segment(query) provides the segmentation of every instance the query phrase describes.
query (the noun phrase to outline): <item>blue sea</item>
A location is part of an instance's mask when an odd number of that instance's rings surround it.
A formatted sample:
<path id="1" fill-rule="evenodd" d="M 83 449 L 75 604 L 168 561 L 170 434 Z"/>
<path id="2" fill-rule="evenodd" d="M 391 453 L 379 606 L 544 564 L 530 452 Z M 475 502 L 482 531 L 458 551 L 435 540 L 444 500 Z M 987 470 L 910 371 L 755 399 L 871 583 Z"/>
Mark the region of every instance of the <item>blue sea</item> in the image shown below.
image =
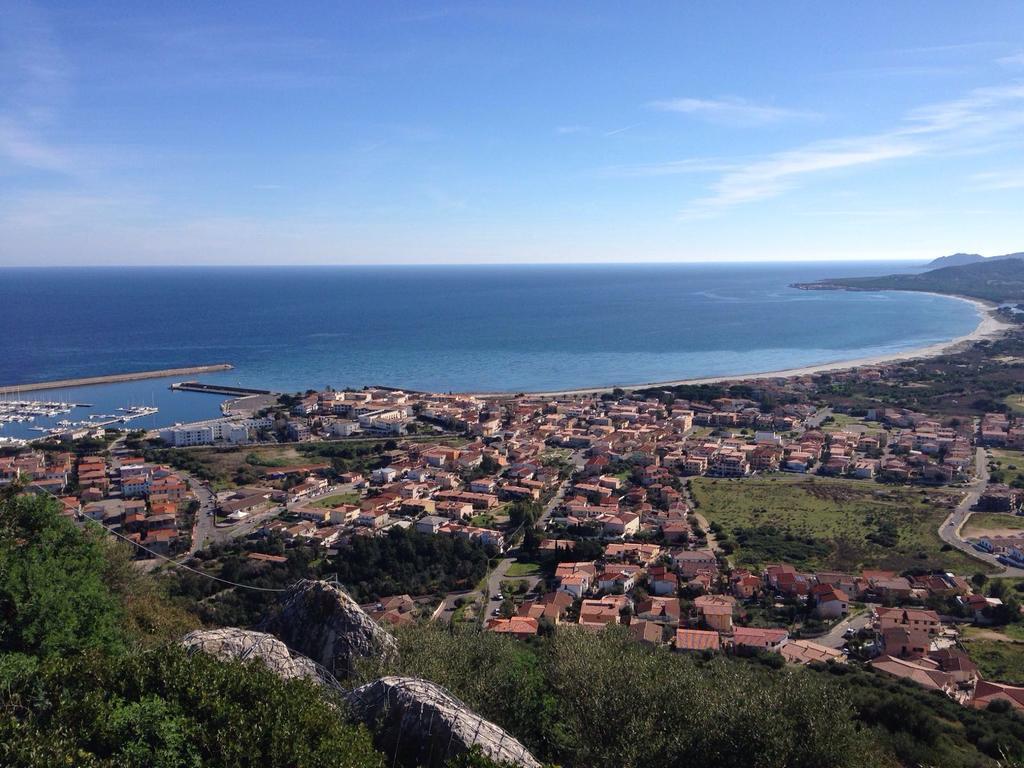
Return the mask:
<path id="1" fill-rule="evenodd" d="M 975 308 L 957 299 L 914 293 L 807 292 L 788 287 L 790 283 L 832 277 L 914 271 L 904 263 L 831 263 L 517 266 L 0 269 L 0 385 L 226 362 L 236 367 L 228 373 L 200 376 L 200 380 L 283 390 L 380 384 L 435 391 L 531 391 L 628 384 L 782 369 L 894 352 L 944 341 L 970 332 L 979 321 Z M 104 412 L 131 404 L 155 404 L 162 410 L 146 427 L 217 415 L 220 397 L 170 392 L 164 379 L 75 389 L 37 392 L 30 397 L 88 402 Z M 8 425 L 0 434 L 25 437 L 25 425 Z"/>

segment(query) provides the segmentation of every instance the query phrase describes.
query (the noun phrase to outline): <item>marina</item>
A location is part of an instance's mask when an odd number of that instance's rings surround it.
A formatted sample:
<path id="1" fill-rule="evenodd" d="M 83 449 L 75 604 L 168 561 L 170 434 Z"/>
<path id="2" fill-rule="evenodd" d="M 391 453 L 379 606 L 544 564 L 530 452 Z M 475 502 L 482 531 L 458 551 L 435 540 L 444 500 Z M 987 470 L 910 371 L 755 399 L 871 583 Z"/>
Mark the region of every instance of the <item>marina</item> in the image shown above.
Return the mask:
<path id="1" fill-rule="evenodd" d="M 56 417 L 70 414 L 76 409 L 93 407 L 90 403 L 12 399 L 13 400 L 0 400 L 0 427 L 10 424 L 23 424 L 34 423 L 37 419 L 51 421 L 46 425 L 28 426 L 28 431 L 40 433 L 41 437 L 74 433 L 83 430 L 118 428 L 132 421 L 159 413 L 159 408 L 154 406 L 132 406 L 116 408 L 117 413 L 93 413 L 84 419 L 77 420 L 63 419 L 53 422 Z"/>

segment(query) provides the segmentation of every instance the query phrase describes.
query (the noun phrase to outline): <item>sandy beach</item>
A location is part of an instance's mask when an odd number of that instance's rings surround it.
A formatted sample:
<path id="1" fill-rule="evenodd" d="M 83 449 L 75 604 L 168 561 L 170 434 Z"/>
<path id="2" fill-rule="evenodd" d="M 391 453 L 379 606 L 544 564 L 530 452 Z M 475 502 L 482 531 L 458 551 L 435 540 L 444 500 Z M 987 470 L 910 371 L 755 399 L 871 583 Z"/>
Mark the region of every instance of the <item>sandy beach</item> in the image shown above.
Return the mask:
<path id="1" fill-rule="evenodd" d="M 895 353 L 838 361 L 795 368 L 636 384 L 527 393 L 544 397 L 601 394 L 617 389 L 632 390 L 663 386 L 710 384 L 758 379 L 796 377 L 819 373 L 845 370 L 915 359 L 934 357 L 960 350 L 977 341 L 1001 337 L 1012 326 L 999 319 L 995 314 L 997 304 L 968 297 L 943 294 L 932 294 L 960 300 L 973 305 L 979 313 L 979 323 L 971 333 L 943 342 L 924 347 L 909 349 Z M 515 393 L 474 393 L 480 397 L 489 398 L 510 396 Z"/>

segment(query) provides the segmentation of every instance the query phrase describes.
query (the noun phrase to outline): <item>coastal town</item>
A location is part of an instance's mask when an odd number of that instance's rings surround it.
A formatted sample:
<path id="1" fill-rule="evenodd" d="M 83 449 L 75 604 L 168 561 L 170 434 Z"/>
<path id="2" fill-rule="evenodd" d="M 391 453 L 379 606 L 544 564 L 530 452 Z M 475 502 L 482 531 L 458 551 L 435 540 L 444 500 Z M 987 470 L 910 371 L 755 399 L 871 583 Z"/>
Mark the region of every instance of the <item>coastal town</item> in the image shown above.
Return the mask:
<path id="1" fill-rule="evenodd" d="M 470 627 L 525 640 L 577 626 L 592 631 L 621 626 L 638 642 L 682 653 L 775 657 L 780 664 L 855 664 L 941 693 L 961 705 L 983 708 L 997 700 L 1024 711 L 1024 679 L 1014 678 L 1017 624 L 1022 620 L 1013 587 L 1024 568 L 1024 417 L 1011 409 L 961 416 L 895 407 L 856 407 L 823 397 L 821 375 L 740 381 L 736 385 L 557 395 L 482 396 L 403 391 L 390 388 L 312 391 L 294 395 L 243 394 L 225 403 L 223 418 L 143 432 L 93 430 L 87 435 L 48 437 L 0 456 L 0 482 L 57 498 L 65 515 L 81 526 L 97 525 L 136 548 L 138 567 L 165 569 L 186 562 L 214 574 L 224 557 L 241 558 L 250 573 L 274 574 L 297 551 L 327 563 L 345 561 L 354 545 L 408 536 L 455 542 L 480 556 L 480 568 L 471 577 L 418 587 L 420 592 L 359 591 L 368 615 L 396 628 L 424 621 Z M 873 386 L 898 374 L 885 365 L 829 374 L 828 387 Z M 787 522 L 787 508 L 811 503 L 800 525 Z M 761 506 L 743 509 L 742 499 L 757 497 Z"/>

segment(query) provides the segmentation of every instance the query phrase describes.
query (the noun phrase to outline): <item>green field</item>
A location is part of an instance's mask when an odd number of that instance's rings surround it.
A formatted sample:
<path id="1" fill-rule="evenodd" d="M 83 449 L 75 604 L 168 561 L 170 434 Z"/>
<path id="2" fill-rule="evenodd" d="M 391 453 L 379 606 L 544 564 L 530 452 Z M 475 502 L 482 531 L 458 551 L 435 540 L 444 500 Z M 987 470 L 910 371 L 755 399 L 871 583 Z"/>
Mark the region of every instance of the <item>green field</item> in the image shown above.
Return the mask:
<path id="1" fill-rule="evenodd" d="M 1016 413 L 1024 413 L 1024 395 L 1018 394 L 1013 394 L 1004 398 L 1004 402 L 1010 409 Z"/>
<path id="2" fill-rule="evenodd" d="M 531 576 L 539 574 L 539 565 L 536 563 L 518 561 L 511 564 L 507 570 L 506 575 L 511 578 Z"/>
<path id="3" fill-rule="evenodd" d="M 902 570 L 914 567 L 942 567 L 966 574 L 987 570 L 983 564 L 955 550 L 944 551 L 936 529 L 961 496 L 949 490 L 892 487 L 864 481 L 785 476 L 733 480 L 693 479 L 690 489 L 701 513 L 713 524 L 718 523 L 735 549 L 732 559 L 738 564 L 757 566 L 769 562 L 785 561 L 806 568 L 853 570 L 869 567 Z"/>
<path id="4" fill-rule="evenodd" d="M 1024 642 L 1004 642 L 997 640 L 964 640 L 963 645 L 970 658 L 978 665 L 982 678 L 1012 684 L 1024 684 Z"/>
<path id="5" fill-rule="evenodd" d="M 994 482 L 1001 482 L 1018 487 L 1024 487 L 1024 452 L 1007 450 L 991 450 L 992 457 L 990 463 Z"/>
<path id="6" fill-rule="evenodd" d="M 316 500 L 312 505 L 325 508 L 332 508 L 347 504 L 358 504 L 361 497 L 359 493 L 354 492 L 333 495 Z"/>

